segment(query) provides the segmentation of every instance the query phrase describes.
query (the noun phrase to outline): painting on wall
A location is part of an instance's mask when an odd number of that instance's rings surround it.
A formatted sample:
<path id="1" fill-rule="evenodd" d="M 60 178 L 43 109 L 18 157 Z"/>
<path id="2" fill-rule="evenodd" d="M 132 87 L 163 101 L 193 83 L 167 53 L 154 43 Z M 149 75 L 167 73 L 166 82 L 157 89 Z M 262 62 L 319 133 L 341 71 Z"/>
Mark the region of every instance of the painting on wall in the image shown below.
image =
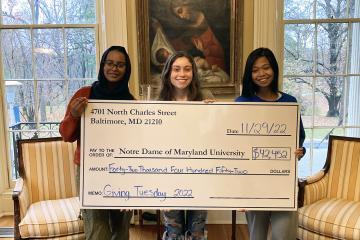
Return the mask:
<path id="1" fill-rule="evenodd" d="M 222 95 L 235 94 L 238 89 L 239 81 L 241 75 L 242 17 L 242 2 L 234 0 L 147 0 L 149 1 L 138 0 L 136 5 L 137 11 L 137 17 L 140 77 L 140 83 L 157 88 L 160 84 L 160 77 L 164 64 L 169 56 L 176 51 L 185 51 L 194 57 L 202 87 L 210 89 L 216 95 Z"/>

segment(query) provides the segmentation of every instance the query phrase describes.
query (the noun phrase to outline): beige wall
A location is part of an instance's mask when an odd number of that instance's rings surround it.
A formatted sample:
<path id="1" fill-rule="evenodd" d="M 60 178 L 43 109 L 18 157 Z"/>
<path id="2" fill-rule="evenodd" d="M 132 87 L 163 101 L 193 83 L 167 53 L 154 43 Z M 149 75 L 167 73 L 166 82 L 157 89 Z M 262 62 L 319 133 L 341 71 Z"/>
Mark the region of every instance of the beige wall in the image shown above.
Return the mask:
<path id="1" fill-rule="evenodd" d="M 249 54 L 253 49 L 254 43 L 254 1 L 248 1 L 244 0 L 244 14 L 243 35 L 243 54 L 242 58 L 243 68 L 243 70 L 246 62 L 246 59 Z"/>

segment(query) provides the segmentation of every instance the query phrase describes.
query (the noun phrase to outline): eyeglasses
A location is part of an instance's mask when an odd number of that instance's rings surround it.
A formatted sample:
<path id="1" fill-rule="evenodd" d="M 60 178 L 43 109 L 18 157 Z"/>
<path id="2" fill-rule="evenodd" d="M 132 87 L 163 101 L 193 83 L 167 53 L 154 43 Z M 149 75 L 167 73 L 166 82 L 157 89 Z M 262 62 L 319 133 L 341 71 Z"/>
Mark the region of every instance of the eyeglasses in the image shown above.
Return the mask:
<path id="1" fill-rule="evenodd" d="M 107 60 L 106 59 L 105 64 L 106 66 L 110 68 L 112 68 L 116 67 L 117 69 L 124 68 L 126 65 L 126 63 L 120 62 L 114 63 L 113 61 Z"/>

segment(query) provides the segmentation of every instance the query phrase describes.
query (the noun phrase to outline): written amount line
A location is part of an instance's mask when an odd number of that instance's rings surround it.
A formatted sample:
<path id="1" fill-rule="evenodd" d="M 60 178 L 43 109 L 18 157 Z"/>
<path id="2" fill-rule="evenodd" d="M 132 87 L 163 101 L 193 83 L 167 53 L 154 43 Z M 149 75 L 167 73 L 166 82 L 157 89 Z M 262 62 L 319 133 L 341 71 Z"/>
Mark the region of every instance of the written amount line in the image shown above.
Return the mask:
<path id="1" fill-rule="evenodd" d="M 237 173 L 177 173 L 179 172 L 173 173 L 154 172 L 126 172 L 116 171 L 108 172 L 108 173 L 113 174 L 148 174 L 171 175 L 227 175 L 246 176 L 287 176 L 291 175 L 287 173 L 281 174 L 273 174 L 263 173 L 253 174 L 245 173 L 247 174 Z"/>

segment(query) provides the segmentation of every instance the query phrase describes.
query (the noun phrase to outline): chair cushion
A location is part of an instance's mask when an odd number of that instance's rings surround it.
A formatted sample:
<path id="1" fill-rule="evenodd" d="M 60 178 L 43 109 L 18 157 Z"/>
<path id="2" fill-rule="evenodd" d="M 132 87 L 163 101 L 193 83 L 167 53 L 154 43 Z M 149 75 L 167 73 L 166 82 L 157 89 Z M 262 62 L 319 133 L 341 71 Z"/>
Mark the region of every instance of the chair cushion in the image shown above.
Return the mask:
<path id="1" fill-rule="evenodd" d="M 32 204 L 29 208 L 25 216 L 22 220 L 19 225 L 20 234 L 22 238 L 26 238 L 59 237 L 67 235 L 72 235 L 84 232 L 83 221 L 78 219 L 80 208 L 80 204 L 77 196 L 72 198 L 69 198 L 57 200 L 52 200 L 42 201 Z"/>
<path id="2" fill-rule="evenodd" d="M 344 199 L 322 199 L 312 204 L 304 206 L 298 210 L 299 214 L 299 227 L 318 234 L 319 235 L 337 239 L 360 239 L 360 202 L 346 200 Z"/>

